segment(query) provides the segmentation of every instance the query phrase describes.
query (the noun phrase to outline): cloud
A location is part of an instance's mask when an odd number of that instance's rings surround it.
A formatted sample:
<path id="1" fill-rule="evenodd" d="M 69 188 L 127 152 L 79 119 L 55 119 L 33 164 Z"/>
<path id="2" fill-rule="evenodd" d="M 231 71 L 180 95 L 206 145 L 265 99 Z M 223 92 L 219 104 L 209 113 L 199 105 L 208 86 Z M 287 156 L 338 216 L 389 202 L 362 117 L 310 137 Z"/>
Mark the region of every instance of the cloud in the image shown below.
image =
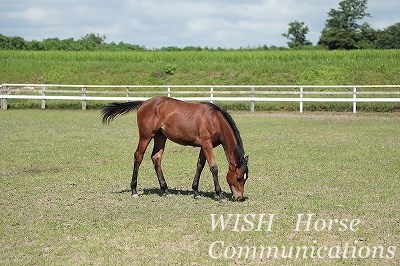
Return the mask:
<path id="1" fill-rule="evenodd" d="M 29 0 L 14 0 L 12 1 L 0 1 L 0 33 L 12 36 L 19 36 L 29 39 L 41 39 L 53 37 L 64 38 L 79 38 L 91 32 L 106 35 L 108 42 L 117 42 L 121 41 L 143 45 L 149 48 L 168 46 L 185 46 L 189 45 L 215 47 L 239 47 L 267 45 L 286 45 L 286 39 L 280 35 L 287 31 L 289 22 L 296 20 L 304 22 L 310 28 L 309 39 L 316 43 L 326 20 L 329 9 L 338 7 L 338 0 L 221 0 L 217 1 L 211 0 L 172 0 L 168 1 L 154 0 L 124 0 L 104 1 L 88 0 L 84 1 L 74 0 Z M 381 0 L 370 2 L 368 10 L 373 17 L 365 19 L 372 26 L 376 28 L 383 28 L 398 22 L 399 1 Z"/>
<path id="2" fill-rule="evenodd" d="M 14 17 L 21 17 L 25 18 L 32 23 L 39 23 L 43 22 L 46 18 L 46 14 L 47 14 L 52 11 L 51 10 L 47 10 L 43 8 L 30 8 L 28 10 L 11 14 Z"/>
<path id="3" fill-rule="evenodd" d="M 269 32 L 275 32 L 279 31 L 278 36 L 283 33 L 288 22 L 279 21 L 277 17 L 291 16 L 293 11 L 274 0 L 266 1 L 170 1 L 166 2 L 156 1 L 129 1 L 129 7 L 131 10 L 131 14 L 135 17 L 136 25 L 145 25 L 147 29 L 153 29 L 149 33 L 148 40 L 163 39 L 167 39 L 160 36 L 171 36 L 171 38 L 181 38 L 175 43 L 182 45 L 219 46 L 225 47 L 254 46 L 264 44 L 270 36 Z M 140 28 L 135 27 L 137 37 L 145 37 L 141 32 Z M 146 46 L 157 46 L 157 44 L 150 42 Z M 260 35 L 264 35 L 264 41 L 260 43 Z M 156 33 L 157 39 L 151 36 L 152 33 Z M 270 11 L 279 8 L 274 12 Z M 142 23 L 145 20 L 147 24 Z"/>

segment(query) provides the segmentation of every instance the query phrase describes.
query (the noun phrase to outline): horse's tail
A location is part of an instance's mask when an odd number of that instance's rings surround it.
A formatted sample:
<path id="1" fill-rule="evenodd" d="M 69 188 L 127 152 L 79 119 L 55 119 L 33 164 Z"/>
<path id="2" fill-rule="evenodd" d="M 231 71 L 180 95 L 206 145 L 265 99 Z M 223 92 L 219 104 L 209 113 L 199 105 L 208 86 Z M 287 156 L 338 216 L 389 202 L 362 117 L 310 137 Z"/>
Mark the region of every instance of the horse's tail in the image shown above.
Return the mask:
<path id="1" fill-rule="evenodd" d="M 144 101 L 132 101 L 128 102 L 114 102 L 109 104 L 102 109 L 102 114 L 103 118 L 102 120 L 103 124 L 107 124 L 111 122 L 112 120 L 120 115 L 126 114 L 127 113 L 133 110 L 138 108 L 142 105 Z"/>

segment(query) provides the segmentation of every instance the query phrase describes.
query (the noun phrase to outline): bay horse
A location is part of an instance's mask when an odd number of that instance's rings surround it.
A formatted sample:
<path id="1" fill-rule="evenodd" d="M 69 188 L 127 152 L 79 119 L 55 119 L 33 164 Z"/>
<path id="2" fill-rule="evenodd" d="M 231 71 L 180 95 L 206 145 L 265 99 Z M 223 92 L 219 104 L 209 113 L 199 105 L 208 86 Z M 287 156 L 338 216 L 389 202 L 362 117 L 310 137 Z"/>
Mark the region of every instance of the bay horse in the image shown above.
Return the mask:
<path id="1" fill-rule="evenodd" d="M 238 129 L 234 121 L 228 112 L 212 103 L 194 103 L 186 102 L 164 96 L 160 96 L 144 101 L 115 102 L 109 104 L 102 109 L 103 124 L 107 124 L 118 116 L 137 109 L 137 123 L 140 137 L 134 156 L 134 164 L 131 183 L 132 196 L 137 197 L 137 181 L 138 171 L 147 147 L 152 139 L 154 139 L 154 145 L 151 157 L 161 190 L 165 194 L 169 193 L 167 184 L 165 180 L 161 166 L 161 161 L 167 139 L 182 145 L 188 145 L 201 148 L 198 159 L 197 166 L 192 186 L 195 199 L 199 196 L 198 186 L 201 173 L 207 159 L 213 178 L 216 195 L 220 201 L 224 198 L 218 179 L 218 169 L 213 150 L 217 146 L 222 145 L 224 149 L 229 166 L 226 178 L 232 193 L 232 200 L 243 200 L 244 186 L 248 176 L 248 156 L 245 156 L 242 140 Z"/>

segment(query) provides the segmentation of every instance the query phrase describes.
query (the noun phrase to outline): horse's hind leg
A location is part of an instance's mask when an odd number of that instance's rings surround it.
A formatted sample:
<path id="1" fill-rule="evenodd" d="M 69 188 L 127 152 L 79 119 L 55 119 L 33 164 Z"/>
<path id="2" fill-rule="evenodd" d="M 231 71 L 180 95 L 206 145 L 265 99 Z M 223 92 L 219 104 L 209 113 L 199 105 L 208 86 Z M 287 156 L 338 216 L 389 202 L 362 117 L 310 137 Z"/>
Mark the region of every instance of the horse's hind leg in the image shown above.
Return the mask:
<path id="1" fill-rule="evenodd" d="M 198 198 L 200 196 L 199 193 L 198 189 L 200 176 L 205 164 L 206 158 L 202 149 L 200 149 L 199 157 L 198 159 L 196 171 L 192 185 L 193 192 L 194 194 L 194 198 Z"/>
<path id="2" fill-rule="evenodd" d="M 132 176 L 131 185 L 132 196 L 137 197 L 137 181 L 138 171 L 141 163 L 143 159 L 143 156 L 149 143 L 152 137 L 148 138 L 144 138 L 140 137 L 138 145 L 137 148 L 134 154 L 134 164 Z"/>
<path id="3" fill-rule="evenodd" d="M 168 187 L 166 182 L 162 171 L 161 164 L 162 157 L 165 147 L 166 139 L 167 139 L 165 135 L 160 131 L 159 131 L 155 134 L 154 139 L 154 146 L 153 151 L 151 156 L 154 166 L 155 171 L 159 182 L 160 188 L 163 194 L 169 194 Z"/>

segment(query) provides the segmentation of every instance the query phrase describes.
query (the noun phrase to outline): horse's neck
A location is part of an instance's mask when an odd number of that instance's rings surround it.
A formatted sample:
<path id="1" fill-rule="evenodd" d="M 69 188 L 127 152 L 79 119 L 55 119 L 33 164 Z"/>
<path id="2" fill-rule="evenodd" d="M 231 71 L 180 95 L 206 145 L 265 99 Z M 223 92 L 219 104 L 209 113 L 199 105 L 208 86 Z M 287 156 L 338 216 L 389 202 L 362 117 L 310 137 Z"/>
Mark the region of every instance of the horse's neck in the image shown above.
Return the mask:
<path id="1" fill-rule="evenodd" d="M 236 168 L 237 156 L 237 155 L 235 150 L 237 145 L 237 141 L 235 136 L 231 127 L 226 122 L 226 125 L 224 125 L 223 132 L 225 132 L 224 138 L 222 142 L 223 147 L 229 164 L 229 168 Z"/>

